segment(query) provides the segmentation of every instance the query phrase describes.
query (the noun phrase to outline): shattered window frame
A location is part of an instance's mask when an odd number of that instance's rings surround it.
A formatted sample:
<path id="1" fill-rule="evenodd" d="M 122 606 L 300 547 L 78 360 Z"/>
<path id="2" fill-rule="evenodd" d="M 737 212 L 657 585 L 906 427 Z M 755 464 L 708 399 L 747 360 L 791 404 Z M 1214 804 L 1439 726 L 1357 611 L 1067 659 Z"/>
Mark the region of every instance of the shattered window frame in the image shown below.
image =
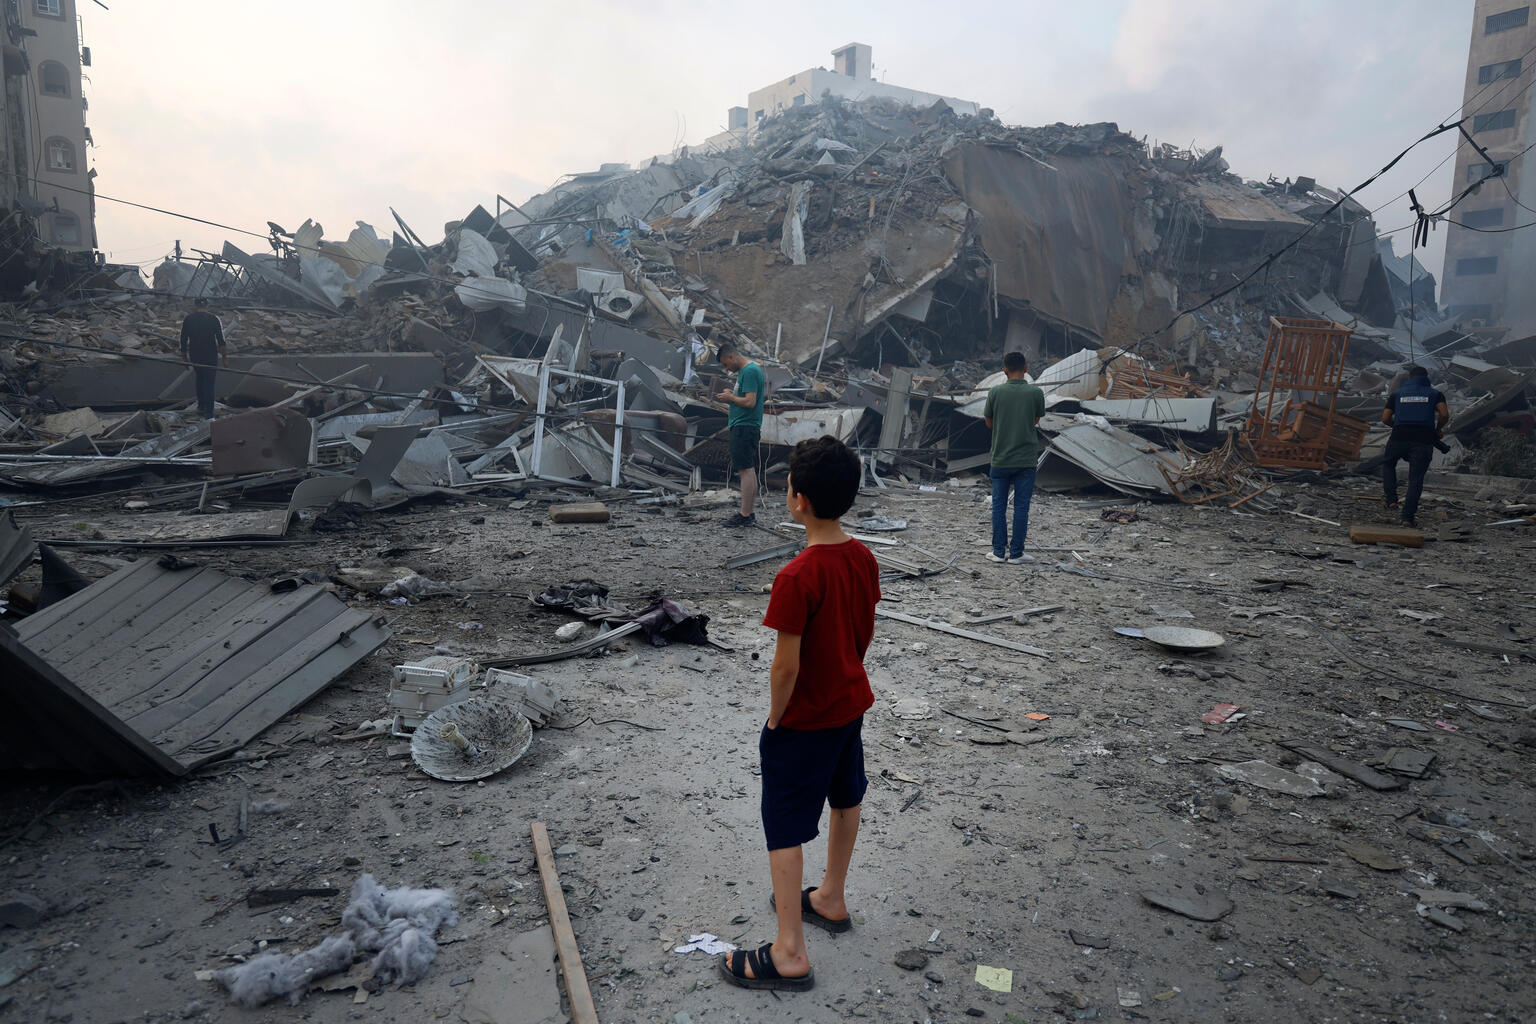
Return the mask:
<path id="1" fill-rule="evenodd" d="M 1459 219 L 1463 226 L 1474 228 L 1489 228 L 1502 226 L 1505 218 L 1505 209 L 1501 206 L 1489 208 L 1466 210 L 1460 213 Z"/>
<path id="2" fill-rule="evenodd" d="M 39 88 L 43 95 L 65 98 L 71 97 L 69 72 L 61 62 L 47 59 L 38 65 Z"/>
<path id="3" fill-rule="evenodd" d="M 1523 70 L 1523 58 L 1517 58 L 1512 60 L 1493 63 L 1479 67 L 1479 84 L 1487 84 L 1501 80 L 1519 78 Z"/>
<path id="4" fill-rule="evenodd" d="M 1485 21 L 1485 36 L 1525 26 L 1529 23 L 1529 5 L 1499 13 L 1486 16 Z"/>
<path id="5" fill-rule="evenodd" d="M 1455 272 L 1457 276 L 1489 276 L 1498 274 L 1499 257 L 1495 256 L 1461 257 L 1456 261 Z"/>
<path id="6" fill-rule="evenodd" d="M 1478 115 L 1474 119 L 1473 133 L 1476 133 L 1509 129 L 1515 127 L 1517 111 L 1513 108 L 1508 108 L 1496 112 Z"/>
<path id="7" fill-rule="evenodd" d="M 34 13 L 39 16 L 60 19 L 64 19 L 64 0 L 34 0 Z"/>
<path id="8" fill-rule="evenodd" d="M 61 136 L 49 137 L 45 144 L 47 170 L 54 173 L 77 173 L 77 156 L 75 147 L 70 140 Z"/>

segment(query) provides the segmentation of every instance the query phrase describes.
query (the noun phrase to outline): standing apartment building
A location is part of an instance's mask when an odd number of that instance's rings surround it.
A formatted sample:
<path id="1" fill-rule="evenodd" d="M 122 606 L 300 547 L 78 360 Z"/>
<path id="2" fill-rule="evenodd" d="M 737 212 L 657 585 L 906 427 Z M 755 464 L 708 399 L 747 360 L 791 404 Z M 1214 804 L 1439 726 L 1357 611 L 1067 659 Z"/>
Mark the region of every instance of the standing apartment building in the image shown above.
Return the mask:
<path id="1" fill-rule="evenodd" d="M 1536 230 L 1501 230 L 1536 221 L 1536 156 L 1527 153 L 1536 141 L 1536 128 L 1531 121 L 1533 88 L 1536 77 L 1536 24 L 1529 4 L 1511 0 L 1476 0 L 1462 112 L 1475 141 L 1487 151 L 1492 164 L 1462 137 L 1456 156 L 1452 196 L 1478 181 L 1482 186 L 1454 208 L 1448 230 L 1441 286 L 1442 307 L 1466 326 L 1507 327 L 1510 339 L 1536 334 L 1536 291 L 1529 276 L 1536 267 Z"/>
<path id="2" fill-rule="evenodd" d="M 702 146 L 708 151 L 718 151 L 746 144 L 764 121 L 791 108 L 817 103 L 827 95 L 853 101 L 882 98 L 921 108 L 942 100 L 958 114 L 976 116 L 983 109 L 974 101 L 888 84 L 873 77 L 872 49 L 870 45 L 854 42 L 833 50 L 834 69 L 821 67 L 804 70 L 783 80 L 750 92 L 747 106 L 728 108 L 726 130 L 706 140 Z"/>
<path id="3" fill-rule="evenodd" d="M 42 242 L 71 250 L 96 249 L 94 189 L 95 171 L 87 167 L 87 150 L 92 141 L 87 122 L 82 67 L 90 65 L 89 49 L 83 49 L 76 0 L 0 0 L 5 26 L 0 48 L 3 52 L 4 89 L 0 104 L 5 129 L 0 135 L 0 198 L 4 203 L 3 215 L 18 214 L 32 219 Z"/>

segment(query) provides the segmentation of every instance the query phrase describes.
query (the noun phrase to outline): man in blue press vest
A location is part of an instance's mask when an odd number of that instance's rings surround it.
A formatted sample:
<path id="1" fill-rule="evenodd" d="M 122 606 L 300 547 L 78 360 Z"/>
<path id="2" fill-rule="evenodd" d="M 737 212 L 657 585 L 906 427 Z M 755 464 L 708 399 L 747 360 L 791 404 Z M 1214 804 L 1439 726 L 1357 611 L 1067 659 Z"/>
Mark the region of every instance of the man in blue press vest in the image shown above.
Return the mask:
<path id="1" fill-rule="evenodd" d="M 1407 493 L 1401 508 L 1401 519 L 1404 526 L 1414 527 L 1424 480 L 1436 445 L 1450 416 L 1444 394 L 1430 385 L 1427 369 L 1419 366 L 1409 366 L 1407 382 L 1391 395 L 1382 414 L 1382 422 L 1393 428 L 1385 452 L 1382 468 L 1385 506 L 1390 510 L 1399 509 L 1396 468 L 1399 460 L 1406 459 L 1409 466 Z"/>

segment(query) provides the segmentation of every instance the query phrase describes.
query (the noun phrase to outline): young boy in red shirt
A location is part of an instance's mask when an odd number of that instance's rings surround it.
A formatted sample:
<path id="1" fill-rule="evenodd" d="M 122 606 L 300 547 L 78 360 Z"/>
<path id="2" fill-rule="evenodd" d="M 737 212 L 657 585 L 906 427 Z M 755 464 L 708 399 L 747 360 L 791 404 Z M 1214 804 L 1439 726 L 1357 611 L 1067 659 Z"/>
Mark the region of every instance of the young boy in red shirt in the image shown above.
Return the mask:
<path id="1" fill-rule="evenodd" d="M 807 548 L 776 576 L 764 625 L 779 632 L 770 676 L 771 706 L 760 740 L 762 809 L 778 928 L 776 940 L 757 949 L 726 954 L 719 967 L 726 980 L 743 987 L 798 991 L 814 986 L 802 925 L 807 922 L 835 933 L 853 927 L 843 892 L 859 824 L 861 801 L 867 787 L 861 735 L 862 719 L 874 699 L 862 661 L 873 636 L 875 604 L 880 600 L 878 563 L 867 548 L 843 532 L 839 519 L 853 506 L 862 474 L 858 457 L 839 440 L 829 436 L 798 444 L 791 455 L 787 504 L 791 516 L 806 527 Z M 802 890 L 803 844 L 816 837 L 823 806 L 831 803 L 826 871 L 820 885 Z"/>

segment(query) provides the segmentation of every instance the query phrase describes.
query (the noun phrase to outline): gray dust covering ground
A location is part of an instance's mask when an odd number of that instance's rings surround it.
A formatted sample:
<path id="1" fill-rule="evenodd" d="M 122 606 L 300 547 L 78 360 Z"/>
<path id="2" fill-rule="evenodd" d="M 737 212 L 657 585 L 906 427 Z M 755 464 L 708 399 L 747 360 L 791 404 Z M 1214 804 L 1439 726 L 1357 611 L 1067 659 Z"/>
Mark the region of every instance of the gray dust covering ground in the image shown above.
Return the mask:
<path id="1" fill-rule="evenodd" d="M 672 951 L 698 932 L 755 947 L 775 932 L 758 810 L 757 736 L 765 715 L 772 635 L 759 625 L 778 560 L 727 572 L 726 557 L 783 542 L 765 530 L 719 530 L 725 507 L 694 512 L 614 502 L 609 525 L 550 525 L 544 500 L 418 503 L 302 545 L 183 553 L 251 579 L 361 567 L 387 582 L 401 565 L 446 582 L 474 578 L 478 593 L 400 607 L 340 585 L 340 596 L 393 617 L 393 640 L 230 762 L 178 783 L 126 782 L 66 793 L 70 779 L 7 779 L 0 819 L 0 895 L 33 894 L 51 907 L 40 923 L 0 930 L 0 1021 L 537 1021 L 538 992 L 493 988 L 503 951 L 548 919 L 528 827 L 545 821 L 602 1022 L 1054 1020 L 1520 1022 L 1534 1019 L 1531 773 L 1536 675 L 1529 660 L 1452 646 L 1450 639 L 1531 651 L 1534 552 L 1530 525 L 1486 528 L 1492 505 L 1432 485 L 1421 522 L 1437 540 L 1418 550 L 1350 545 L 1346 529 L 1288 515 L 1261 517 L 1170 504 L 1138 506 L 1139 522 L 1105 522 L 1101 502 L 1037 495 L 1031 545 L 1065 548 L 1025 567 L 990 564 L 983 488 L 865 492 L 855 512 L 908 519 L 895 555 L 919 546 L 958 563 L 937 577 L 885 580 L 886 608 L 950 622 L 1054 603 L 1064 611 L 969 628 L 1048 649 L 1042 659 L 905 623 L 881 620 L 867 659 L 877 698 L 864 727 L 871 783 L 848 890 L 856 928 L 838 936 L 808 930 L 816 989 L 782 997 L 726 986 L 706 953 Z M 391 665 L 445 649 L 466 655 L 554 649 L 562 615 L 531 606 L 529 592 L 587 576 L 638 604 L 656 590 L 710 615 L 709 635 L 733 649 L 622 643 L 606 654 L 528 668 L 562 697 L 561 710 L 515 767 L 482 783 L 439 783 L 390 753 L 391 739 L 341 740 L 383 712 Z M 337 932 L 348 889 L 366 871 L 383 885 L 452 888 L 460 921 L 439 931 L 437 962 L 414 986 L 312 993 L 300 1004 L 240 1010 L 203 973 L 267 952 L 298 952 Z M 1298 740 L 1361 766 L 1433 754 L 1427 777 L 1380 792 L 1304 761 L 1279 743 Z M 1382 520 L 1373 481 L 1349 479 L 1288 491 L 1315 516 L 1341 523 Z M 1163 623 L 1217 630 L 1226 646 L 1182 659 L 1111 629 Z M 1301 798 L 1223 776 L 1223 766 L 1261 760 L 1324 792 Z M 243 796 L 270 804 L 237 845 L 213 847 L 208 823 L 229 834 Z M 337 892 L 250 910 L 252 888 L 323 886 Z M 1225 915 L 1201 921 L 1152 905 L 1144 894 L 1193 901 Z M 120 564 L 121 550 L 69 556 L 93 578 Z M 982 967 L 1012 971 L 1007 993 L 977 983 Z M 807 849 L 807 885 L 819 878 L 824 842 Z M 1225 725 L 1200 720 L 1222 701 L 1240 709 Z M 65 528 L 81 507 L 60 506 L 54 525 Z"/>

